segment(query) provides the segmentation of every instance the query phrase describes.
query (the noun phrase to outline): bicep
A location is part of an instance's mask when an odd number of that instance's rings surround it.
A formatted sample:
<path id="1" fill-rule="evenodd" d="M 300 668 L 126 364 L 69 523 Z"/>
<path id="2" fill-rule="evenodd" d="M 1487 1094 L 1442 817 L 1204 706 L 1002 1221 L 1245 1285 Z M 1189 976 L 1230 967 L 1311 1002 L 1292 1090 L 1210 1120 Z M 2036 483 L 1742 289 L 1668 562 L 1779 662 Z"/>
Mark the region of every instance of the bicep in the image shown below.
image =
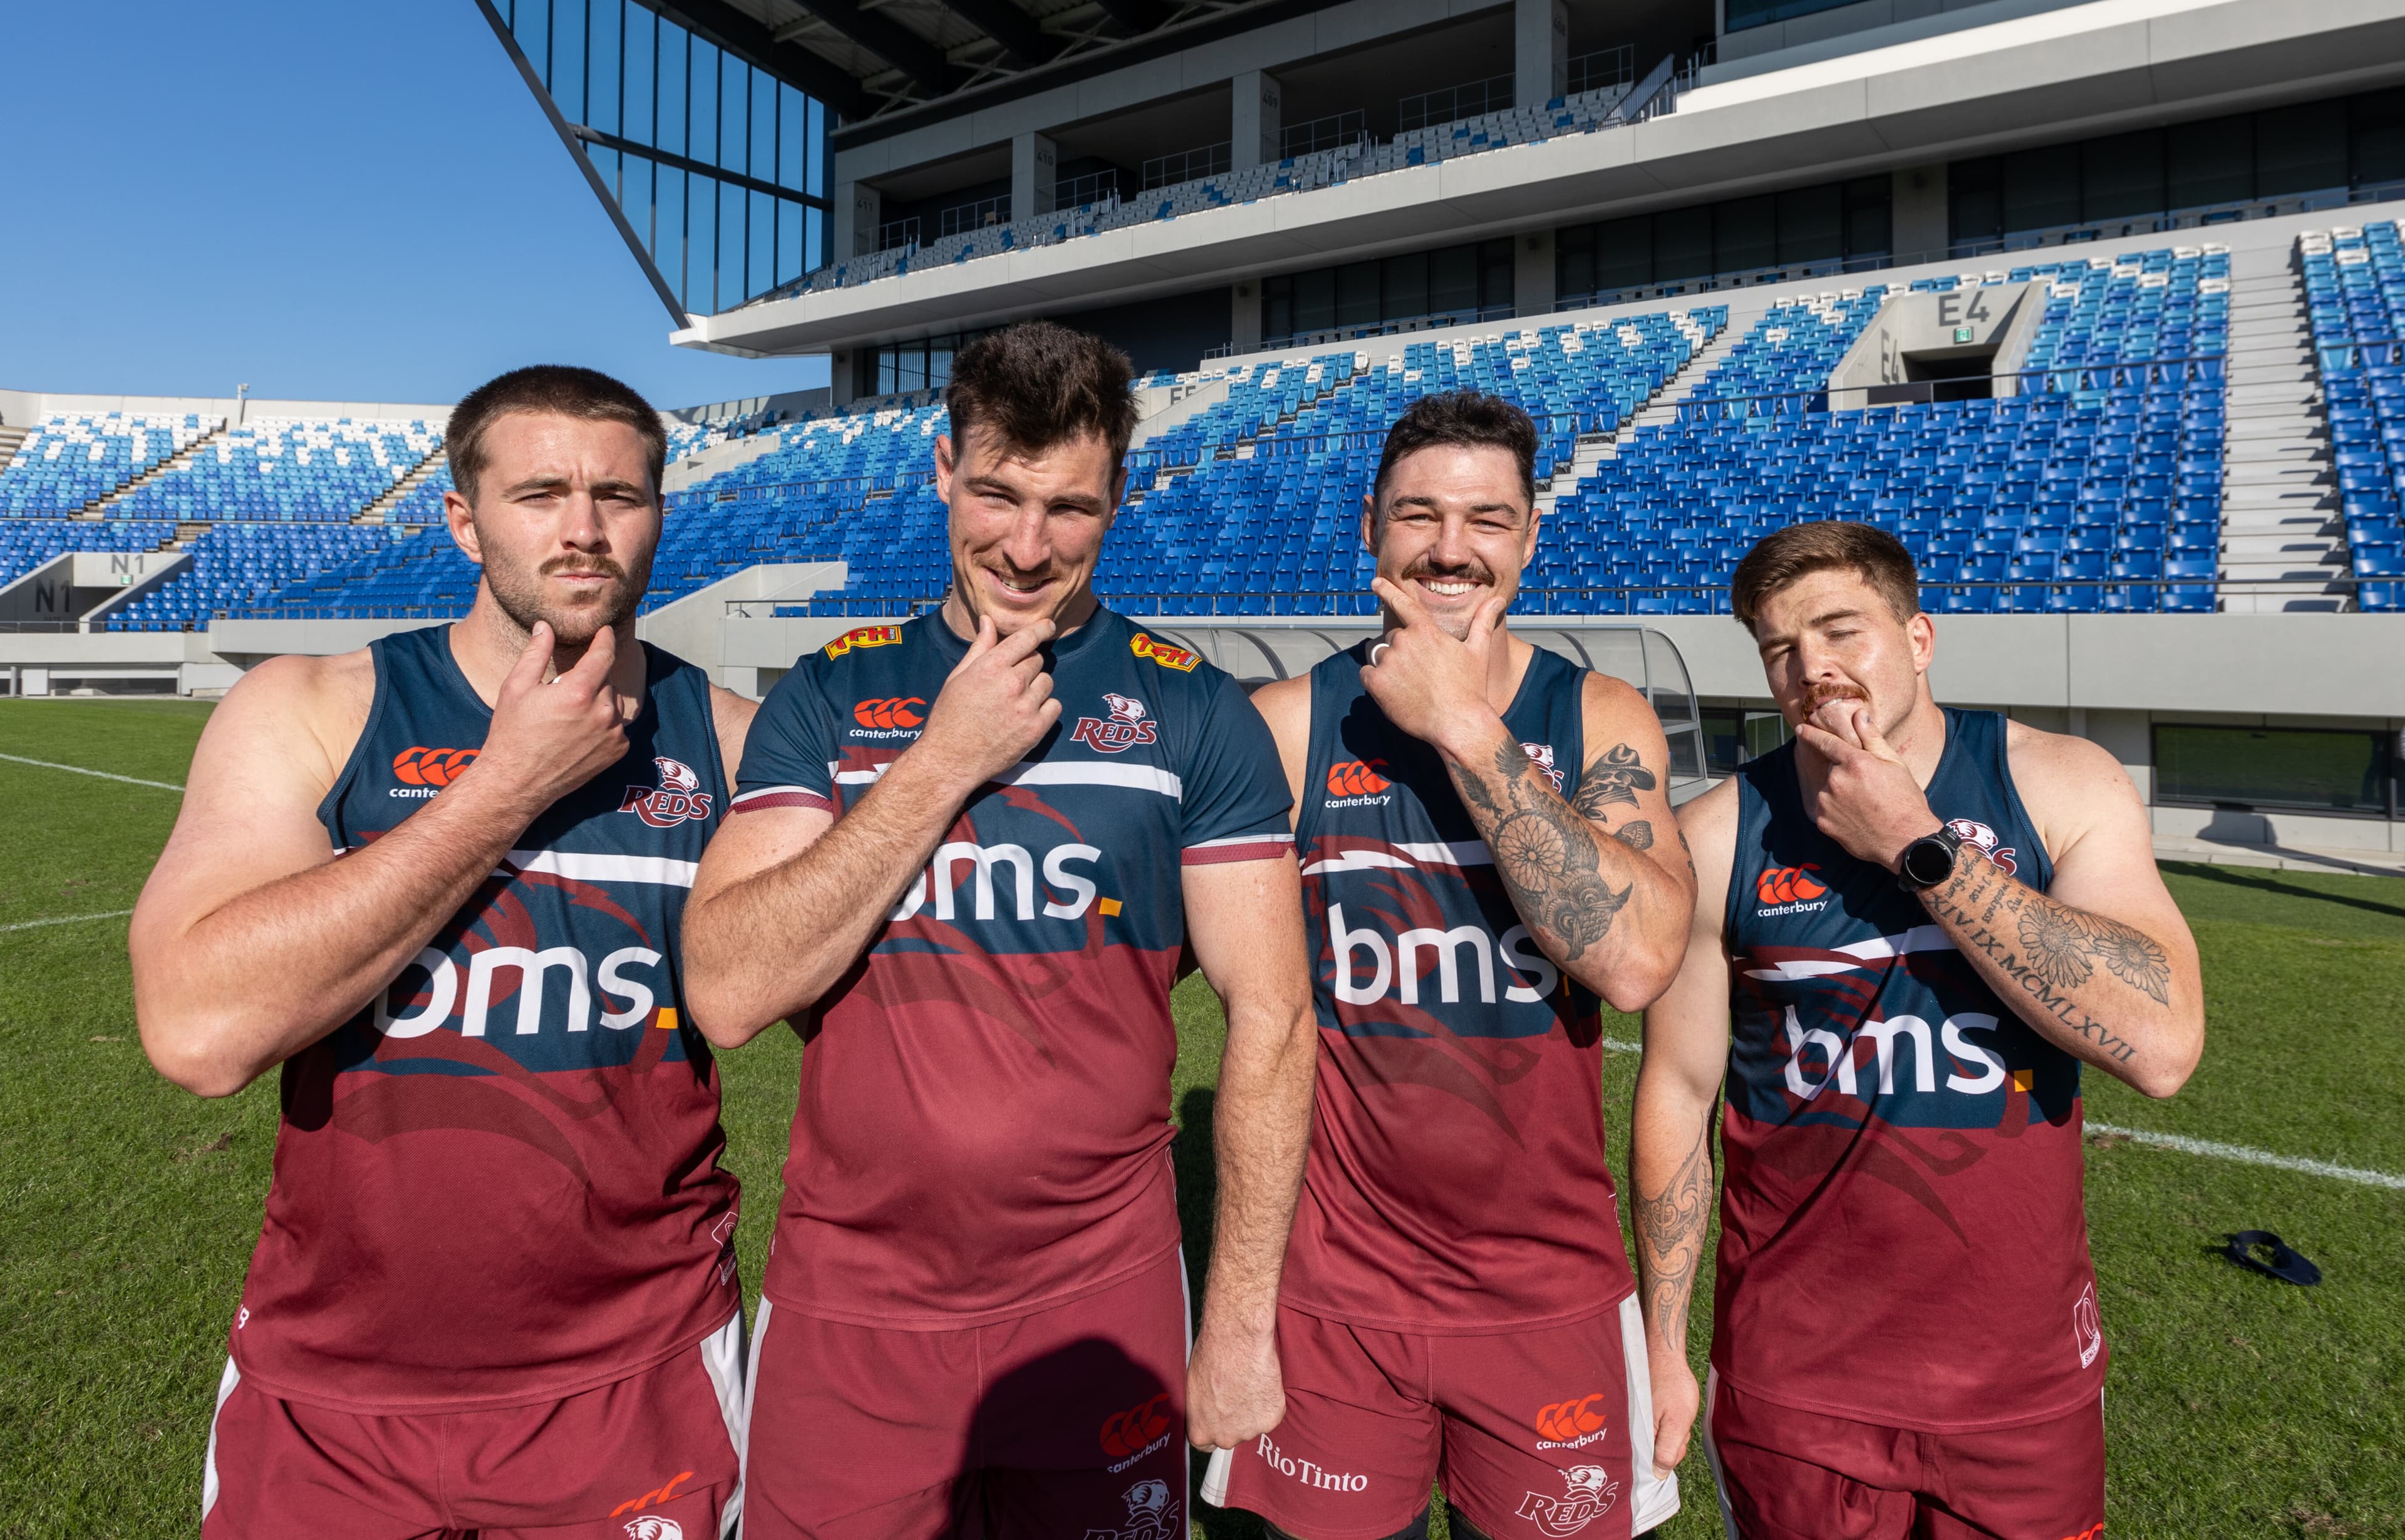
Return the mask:
<path id="1" fill-rule="evenodd" d="M 1291 854 L 1265 860 L 1187 864 L 1181 870 L 1181 883 L 1188 943 L 1208 983 L 1230 1005 L 1231 1030 L 1236 1029 L 1238 1002 L 1283 1001 L 1287 1008 L 1299 1008 L 1309 993 L 1309 971 L 1302 936 L 1300 870 Z"/>
<path id="2" fill-rule="evenodd" d="M 1734 860 L 1735 782 L 1728 782 L 1689 804 L 1680 822 L 1695 852 L 1696 892 L 1682 964 L 1671 986 L 1645 1013 L 1644 1036 L 1645 1062 L 1648 1072 L 1668 1072 L 1698 1097 L 1711 1095 L 1723 1077 L 1729 1043 L 1729 966 L 1723 931 L 1723 915 Z"/>
<path id="3" fill-rule="evenodd" d="M 773 805 L 737 809 L 721 823 L 705 850 L 691 896 L 696 905 L 767 871 L 803 855 L 823 837 L 835 821 L 833 812 L 823 806 Z"/>
<path id="4" fill-rule="evenodd" d="M 2066 801 L 2080 808 L 2085 818 L 2076 834 L 2053 860 L 2054 873 L 2046 893 L 2059 903 L 2131 926 L 2165 947 L 2173 958 L 2192 966 L 2196 949 L 2185 918 L 2163 882 L 2154 857 L 2152 832 L 2147 811 L 2118 764 L 2091 763 L 2044 779 L 2032 791 Z"/>
<path id="5" fill-rule="evenodd" d="M 1585 706 L 1585 736 L 1590 751 L 1572 806 L 1592 824 L 1627 847 L 1642 852 L 1683 889 L 1692 889 L 1692 867 L 1667 792 L 1668 759 L 1667 742 L 1653 713 L 1633 688 L 1592 675 Z"/>

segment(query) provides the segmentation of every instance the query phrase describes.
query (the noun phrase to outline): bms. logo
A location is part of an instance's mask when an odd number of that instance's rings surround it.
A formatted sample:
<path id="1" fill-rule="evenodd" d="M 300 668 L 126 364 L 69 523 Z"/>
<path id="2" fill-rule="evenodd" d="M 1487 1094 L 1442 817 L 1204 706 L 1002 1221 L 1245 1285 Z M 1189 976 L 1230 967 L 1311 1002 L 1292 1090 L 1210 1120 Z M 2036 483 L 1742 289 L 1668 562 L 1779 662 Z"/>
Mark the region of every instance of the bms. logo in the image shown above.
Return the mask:
<path id="1" fill-rule="evenodd" d="M 661 782 L 656 789 L 638 785 L 627 787 L 620 811 L 636 813 L 648 826 L 663 829 L 672 827 L 688 819 L 707 818 L 710 813 L 713 800 L 710 794 L 699 791 L 699 777 L 681 761 L 658 756 L 654 761 Z"/>

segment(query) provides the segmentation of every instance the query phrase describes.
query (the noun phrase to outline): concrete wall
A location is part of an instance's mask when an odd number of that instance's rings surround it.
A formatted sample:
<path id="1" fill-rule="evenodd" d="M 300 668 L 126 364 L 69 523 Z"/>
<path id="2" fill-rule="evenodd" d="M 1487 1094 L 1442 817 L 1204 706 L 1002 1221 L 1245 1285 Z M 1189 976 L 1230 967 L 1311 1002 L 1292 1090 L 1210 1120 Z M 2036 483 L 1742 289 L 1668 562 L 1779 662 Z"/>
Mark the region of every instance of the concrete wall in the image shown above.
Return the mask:
<path id="1" fill-rule="evenodd" d="M 381 402 L 294 400 L 272 399 L 196 398 L 83 394 L 0 389 L 0 426 L 29 425 L 47 413 L 120 413 L 165 415 L 193 414 L 234 422 L 238 409 L 244 421 L 265 417 L 349 418 L 380 421 L 421 420 L 438 427 L 447 421 L 452 404 L 414 404 Z"/>

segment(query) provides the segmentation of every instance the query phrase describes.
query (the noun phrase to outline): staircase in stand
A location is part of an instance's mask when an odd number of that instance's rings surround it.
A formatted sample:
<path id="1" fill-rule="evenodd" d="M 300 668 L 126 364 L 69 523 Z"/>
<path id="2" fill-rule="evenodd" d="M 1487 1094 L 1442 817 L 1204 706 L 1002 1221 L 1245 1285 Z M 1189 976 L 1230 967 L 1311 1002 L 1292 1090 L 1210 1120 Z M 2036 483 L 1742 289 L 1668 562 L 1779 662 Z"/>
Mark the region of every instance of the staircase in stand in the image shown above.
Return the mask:
<path id="1" fill-rule="evenodd" d="M 32 426 L 0 426 L 0 470 L 5 470 L 33 430 Z"/>
<path id="2" fill-rule="evenodd" d="M 447 464 L 447 455 L 439 445 L 385 493 L 352 517 L 351 523 L 357 525 L 379 525 L 386 523 L 389 511 L 408 494 L 429 479 Z"/>
<path id="3" fill-rule="evenodd" d="M 1590 477 L 1602 462 L 1615 458 L 1634 428 L 1676 421 L 1678 405 L 1690 399 L 1700 383 L 1741 341 L 1768 305 L 1766 301 L 1740 315 L 1737 304 L 1730 304 L 1730 318 L 1642 403 L 1627 423 L 1616 428 L 1580 434 L 1572 458 L 1556 464 L 1551 480 L 1537 490 L 1536 506 L 1540 514 L 1550 514 L 1559 499 Z"/>
<path id="4" fill-rule="evenodd" d="M 2233 255 L 2220 553 L 2220 608 L 2223 612 L 2331 611 L 2356 609 L 2346 581 L 2351 570 L 2344 539 L 2330 437 L 2324 409 L 2305 298 L 2290 250 L 2242 251 Z"/>
<path id="5" fill-rule="evenodd" d="M 217 441 L 228 428 L 223 419 L 218 419 L 216 424 L 180 452 L 139 473 L 112 491 L 88 503 L 69 517 L 86 520 L 100 520 L 135 490 L 191 464 L 195 455 Z"/>

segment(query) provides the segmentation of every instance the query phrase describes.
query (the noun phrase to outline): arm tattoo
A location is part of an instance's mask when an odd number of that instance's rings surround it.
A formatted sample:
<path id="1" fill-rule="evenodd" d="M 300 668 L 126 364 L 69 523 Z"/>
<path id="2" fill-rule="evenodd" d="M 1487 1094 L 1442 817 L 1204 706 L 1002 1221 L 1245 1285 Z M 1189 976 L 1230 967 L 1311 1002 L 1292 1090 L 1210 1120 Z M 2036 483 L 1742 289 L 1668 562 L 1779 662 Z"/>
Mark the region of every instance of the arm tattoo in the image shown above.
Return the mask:
<path id="1" fill-rule="evenodd" d="M 1559 943 L 1564 959 L 1574 959 L 1603 940 L 1634 891 L 1634 882 L 1615 892 L 1602 880 L 1596 832 L 1567 805 L 1545 778 L 1532 775 L 1533 763 L 1524 748 L 1507 738 L 1496 750 L 1492 766 L 1502 783 L 1500 797 L 1467 769 L 1452 773 L 1466 803 L 1492 821 L 1484 832 L 1498 873 L 1518 911 L 1533 931 L 1548 933 Z"/>
<path id="2" fill-rule="evenodd" d="M 1631 848 L 1641 851 L 1652 847 L 1654 838 L 1650 820 L 1635 820 L 1613 833 L 1613 836 Z"/>
<path id="3" fill-rule="evenodd" d="M 2061 903 L 2012 878 L 1984 858 L 1962 862 L 1953 878 L 1926 895 L 1934 916 L 1956 932 L 1965 953 L 1984 956 L 2040 1009 L 2118 1064 L 2131 1062 L 2136 1046 L 2097 1021 L 2075 995 L 2093 982 L 2099 961 L 2111 975 L 2160 1004 L 2169 1004 L 2170 967 L 2164 947 L 2125 923 Z"/>
<path id="4" fill-rule="evenodd" d="M 1666 1345 L 1683 1346 L 1694 1284 L 1702 1252 L 1711 1197 L 1709 1123 L 1689 1154 L 1658 1195 L 1638 1193 L 1635 1226 L 1646 1312 Z"/>
<path id="5" fill-rule="evenodd" d="M 1638 752 L 1624 743 L 1613 746 L 1585 768 L 1574 805 L 1583 817 L 1599 821 L 1606 807 L 1615 804 L 1638 805 L 1637 791 L 1653 790 L 1658 782 L 1653 773 L 1642 766 Z"/>

